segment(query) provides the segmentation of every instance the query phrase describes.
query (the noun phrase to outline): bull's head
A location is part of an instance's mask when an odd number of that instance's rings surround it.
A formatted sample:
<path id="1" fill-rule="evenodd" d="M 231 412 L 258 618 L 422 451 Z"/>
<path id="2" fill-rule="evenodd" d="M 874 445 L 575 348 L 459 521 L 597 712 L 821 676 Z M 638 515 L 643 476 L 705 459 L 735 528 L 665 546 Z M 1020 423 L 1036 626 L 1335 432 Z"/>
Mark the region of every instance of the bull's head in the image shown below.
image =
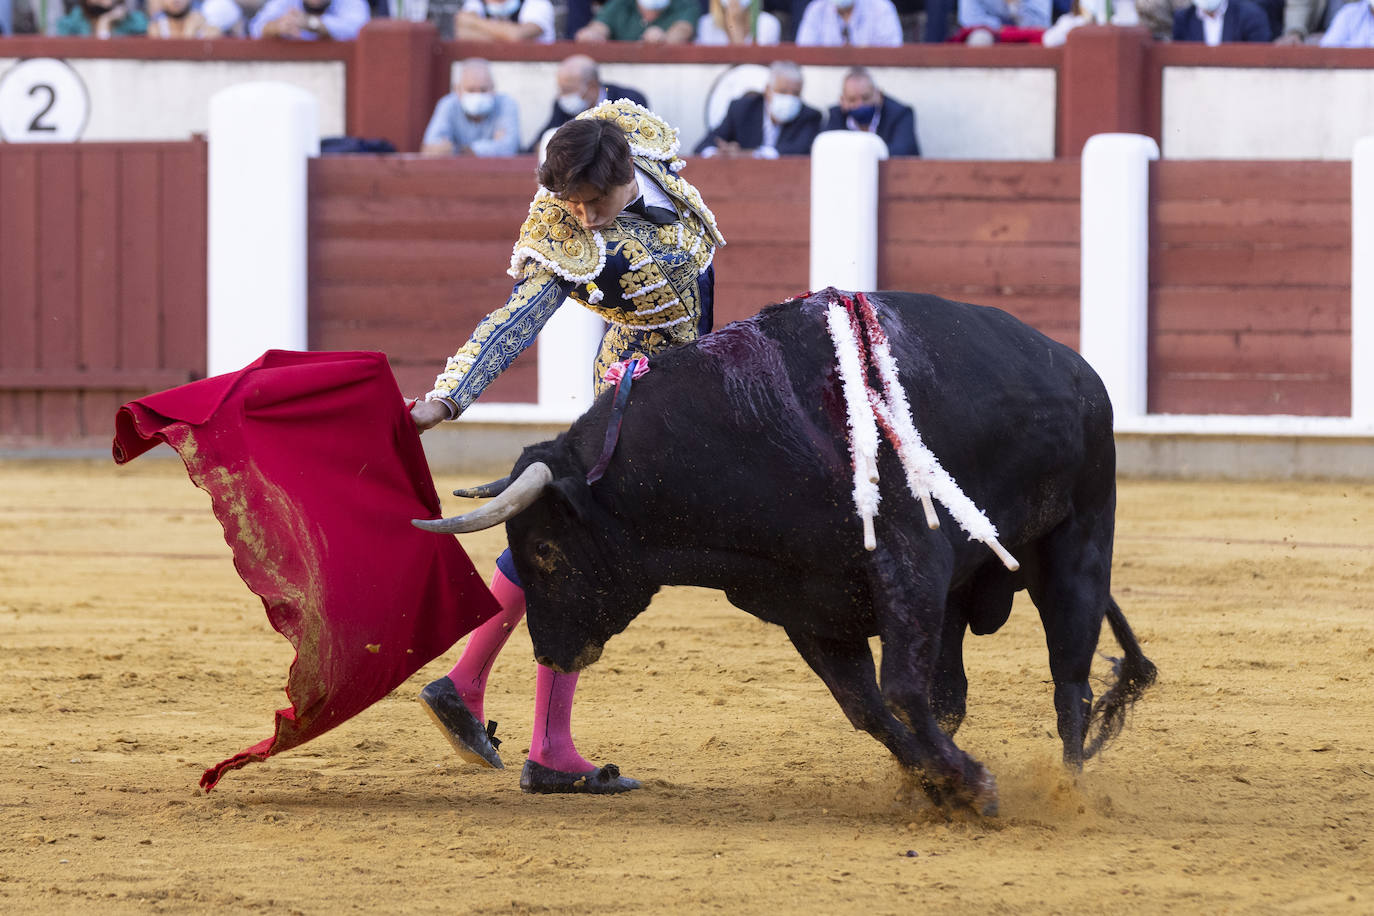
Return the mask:
<path id="1" fill-rule="evenodd" d="M 415 526 L 440 533 L 469 533 L 505 523 L 515 565 L 526 594 L 528 623 L 537 661 L 558 671 L 577 671 L 597 661 L 608 638 L 623 630 L 647 605 L 657 587 L 645 584 L 634 572 L 639 563 L 624 524 L 597 504 L 584 475 L 566 453 L 549 456 L 555 467 L 571 464 L 570 473 L 558 474 L 543 460 L 533 460 L 503 480 L 472 489 L 455 491 L 456 496 L 493 497 L 490 502 L 466 514 L 438 520 L 414 520 Z"/>

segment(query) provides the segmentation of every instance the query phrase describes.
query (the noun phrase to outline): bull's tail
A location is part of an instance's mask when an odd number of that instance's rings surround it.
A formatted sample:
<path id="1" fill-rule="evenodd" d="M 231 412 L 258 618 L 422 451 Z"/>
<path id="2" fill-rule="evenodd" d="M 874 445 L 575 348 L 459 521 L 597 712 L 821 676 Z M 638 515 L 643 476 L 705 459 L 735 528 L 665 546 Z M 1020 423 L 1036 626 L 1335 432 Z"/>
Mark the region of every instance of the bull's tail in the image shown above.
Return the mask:
<path id="1" fill-rule="evenodd" d="M 1106 618 L 1117 641 L 1124 652 L 1124 658 L 1113 659 L 1115 683 L 1094 705 L 1089 725 L 1090 738 L 1084 749 L 1084 759 L 1092 757 L 1118 735 L 1123 728 L 1127 714 L 1132 706 L 1157 679 L 1157 668 L 1144 654 L 1124 615 L 1114 599 L 1109 598 Z"/>

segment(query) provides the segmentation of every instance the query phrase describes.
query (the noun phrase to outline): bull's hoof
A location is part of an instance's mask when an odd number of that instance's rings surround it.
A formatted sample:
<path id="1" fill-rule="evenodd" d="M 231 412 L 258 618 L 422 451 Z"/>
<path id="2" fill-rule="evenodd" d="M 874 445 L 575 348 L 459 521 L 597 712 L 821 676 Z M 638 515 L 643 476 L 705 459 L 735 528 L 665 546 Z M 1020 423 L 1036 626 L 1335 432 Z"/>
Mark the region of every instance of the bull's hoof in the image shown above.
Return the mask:
<path id="1" fill-rule="evenodd" d="M 504 770 L 504 766 L 495 748 L 499 741 L 494 736 L 496 723 L 492 721 L 486 729 L 465 705 L 452 681 L 446 675 L 430 683 L 421 691 L 419 698 L 423 706 L 461 757 L 482 766 Z"/>
<path id="2" fill-rule="evenodd" d="M 642 787 L 639 781 L 621 776 L 618 767 L 611 764 L 586 772 L 568 772 L 551 769 L 527 758 L 522 771 L 520 783 L 523 792 L 534 794 L 574 793 L 591 794 L 616 794 L 630 791 Z"/>

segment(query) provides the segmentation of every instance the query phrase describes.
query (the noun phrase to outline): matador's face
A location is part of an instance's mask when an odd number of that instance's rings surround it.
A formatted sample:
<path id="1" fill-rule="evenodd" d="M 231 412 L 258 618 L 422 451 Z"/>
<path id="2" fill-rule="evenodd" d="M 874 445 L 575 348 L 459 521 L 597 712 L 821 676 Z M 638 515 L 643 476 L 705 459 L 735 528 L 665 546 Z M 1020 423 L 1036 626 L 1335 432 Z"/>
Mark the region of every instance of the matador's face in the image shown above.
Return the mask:
<path id="1" fill-rule="evenodd" d="M 560 197 L 586 229 L 593 230 L 604 229 L 610 225 L 625 207 L 640 195 L 636 179 L 632 176 L 628 182 L 604 190 L 589 184 L 580 185 L 569 189 Z"/>

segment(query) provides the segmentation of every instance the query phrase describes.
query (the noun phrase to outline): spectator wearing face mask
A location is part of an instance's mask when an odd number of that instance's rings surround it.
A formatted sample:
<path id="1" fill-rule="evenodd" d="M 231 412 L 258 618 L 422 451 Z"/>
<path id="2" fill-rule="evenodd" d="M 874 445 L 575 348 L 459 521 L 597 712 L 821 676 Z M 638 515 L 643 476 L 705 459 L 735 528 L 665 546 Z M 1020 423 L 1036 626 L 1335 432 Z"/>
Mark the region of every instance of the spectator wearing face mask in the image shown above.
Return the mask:
<path id="1" fill-rule="evenodd" d="M 800 46 L 900 46 L 903 42 L 903 32 L 898 12 L 892 0 L 811 0 L 806 7 L 797 29 L 795 43 Z"/>
<path id="2" fill-rule="evenodd" d="M 558 95 L 553 104 L 550 119 L 540 132 L 541 137 L 575 117 L 582 112 L 605 101 L 616 101 L 623 98 L 628 99 L 645 108 L 649 107 L 646 97 L 634 89 L 601 81 L 597 64 L 591 57 L 584 54 L 575 54 L 566 58 L 560 63 L 555 75 Z"/>
<path id="3" fill-rule="evenodd" d="M 481 157 L 513 156 L 519 149 L 519 115 L 517 103 L 510 96 L 495 92 L 489 63 L 485 59 L 471 58 L 460 63 L 459 77 L 451 92 L 440 99 L 424 134 L 420 151 L 427 155 L 473 155 Z"/>
<path id="4" fill-rule="evenodd" d="M 132 9 L 122 0 L 83 0 L 57 21 L 57 36 L 93 36 L 97 38 L 109 38 L 115 36 L 140 36 L 146 34 L 148 23 L 146 15 L 137 9 Z"/>
<path id="5" fill-rule="evenodd" d="M 1174 17 L 1173 41 L 1203 41 L 1209 46 L 1233 42 L 1270 42 L 1272 36 L 1267 17 L 1263 10 L 1250 0 L 1194 0 L 1192 5 L 1177 12 Z"/>
<path id="6" fill-rule="evenodd" d="M 575 34 L 575 40 L 584 42 L 621 41 L 636 41 L 673 44 L 690 42 L 694 35 L 696 22 L 702 12 L 698 0 L 606 0 L 593 20 Z"/>
<path id="7" fill-rule="evenodd" d="M 709 0 L 709 11 L 701 16 L 697 23 L 696 44 L 706 46 L 741 45 L 777 45 L 781 37 L 781 24 L 776 16 L 759 8 L 764 0 Z"/>
<path id="8" fill-rule="evenodd" d="M 1336 12 L 1320 42 L 1322 47 L 1374 47 L 1374 0 L 1363 0 L 1363 2 L 1348 2 Z"/>
<path id="9" fill-rule="evenodd" d="M 915 114 L 913 108 L 886 96 L 879 91 L 870 73 L 864 67 L 854 67 L 847 72 L 842 82 L 840 104 L 830 108 L 824 130 L 847 130 L 872 132 L 885 142 L 890 156 L 920 156 L 920 150 L 915 131 Z"/>
<path id="10" fill-rule="evenodd" d="M 791 61 L 779 61 L 771 64 L 769 81 L 763 93 L 751 92 L 731 101 L 723 121 L 696 147 L 696 152 L 704 157 L 718 156 L 733 157 L 776 158 L 781 155 L 809 155 L 811 145 L 820 130 L 822 117 L 820 111 L 805 105 L 800 99 L 803 83 L 801 69 Z"/>
<path id="11" fill-rule="evenodd" d="M 267 0 L 250 22 L 248 31 L 251 38 L 275 38 L 295 40 L 353 40 L 370 18 L 370 9 L 364 0 L 280 0 Z"/>
<path id="12" fill-rule="evenodd" d="M 491 41 L 551 43 L 556 39 L 554 6 L 550 0 L 466 0 L 454 21 L 456 38 L 460 40 L 487 40 Z"/>

